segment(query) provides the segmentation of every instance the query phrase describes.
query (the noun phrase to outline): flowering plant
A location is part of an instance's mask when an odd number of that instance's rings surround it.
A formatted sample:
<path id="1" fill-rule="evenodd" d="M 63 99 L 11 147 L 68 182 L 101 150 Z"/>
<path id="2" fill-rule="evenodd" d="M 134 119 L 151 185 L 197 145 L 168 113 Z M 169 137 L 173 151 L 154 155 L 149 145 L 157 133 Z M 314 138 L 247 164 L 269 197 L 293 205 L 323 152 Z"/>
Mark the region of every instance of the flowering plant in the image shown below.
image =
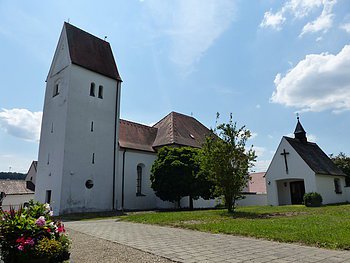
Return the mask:
<path id="1" fill-rule="evenodd" d="M 29 262 L 35 259 L 47 259 L 47 262 L 62 262 L 69 259 L 69 253 L 70 241 L 65 232 L 65 228 L 62 222 L 53 220 L 52 216 L 53 214 L 49 204 L 43 204 L 31 200 L 28 205 L 23 208 L 16 210 L 12 208 L 8 211 L 0 210 L 0 237 L 1 255 L 5 263 L 20 262 Z"/>

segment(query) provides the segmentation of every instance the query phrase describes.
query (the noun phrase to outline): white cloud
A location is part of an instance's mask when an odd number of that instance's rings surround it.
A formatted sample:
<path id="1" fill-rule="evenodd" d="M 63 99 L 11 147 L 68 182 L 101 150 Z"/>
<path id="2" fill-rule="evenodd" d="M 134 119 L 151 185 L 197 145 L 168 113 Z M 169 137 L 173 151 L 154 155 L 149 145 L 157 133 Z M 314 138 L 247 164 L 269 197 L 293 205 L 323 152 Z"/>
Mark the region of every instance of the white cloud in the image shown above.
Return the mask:
<path id="1" fill-rule="evenodd" d="M 260 27 L 270 27 L 277 30 L 281 30 L 282 29 L 281 25 L 283 24 L 286 19 L 281 11 L 274 14 L 270 11 L 265 12 L 263 20 L 260 25 Z"/>
<path id="2" fill-rule="evenodd" d="M 332 8 L 336 4 L 337 0 L 288 0 L 275 14 L 271 11 L 265 12 L 264 17 L 259 27 L 267 28 L 271 28 L 277 30 L 281 30 L 283 25 L 289 16 L 294 19 L 301 19 L 306 17 L 316 10 L 322 7 L 322 11 L 320 15 L 313 21 L 309 22 L 304 26 L 300 35 L 301 36 L 307 33 L 318 32 L 325 32 L 331 27 L 333 23 L 333 19 Z"/>
<path id="3" fill-rule="evenodd" d="M 343 24 L 339 27 L 344 30 L 348 33 L 350 33 L 350 23 L 346 23 L 344 24 Z"/>
<path id="4" fill-rule="evenodd" d="M 258 133 L 252 132 L 251 131 L 251 135 L 250 139 L 253 139 L 257 137 L 258 135 Z"/>
<path id="5" fill-rule="evenodd" d="M 32 112 L 26 109 L 18 109 L 2 109 L 0 112 L 0 126 L 4 131 L 13 136 L 29 141 L 39 141 L 40 133 L 41 126 L 42 112 Z"/>
<path id="6" fill-rule="evenodd" d="M 318 18 L 311 22 L 309 22 L 304 26 L 300 35 L 300 37 L 307 33 L 312 33 L 321 31 L 325 33 L 326 32 L 332 27 L 334 14 L 332 14 L 332 10 L 334 5 L 336 2 L 335 0 L 333 1 L 324 1 L 324 6 L 321 14 Z"/>
<path id="7" fill-rule="evenodd" d="M 260 109 L 261 107 L 260 103 L 259 105 L 258 103 L 256 106 L 257 109 Z"/>
<path id="8" fill-rule="evenodd" d="M 282 104 L 290 107 L 294 107 L 304 111 L 313 111 L 317 112 L 330 109 L 334 112 L 339 112 L 350 109 L 350 45 L 345 45 L 339 53 L 334 55 L 326 53 L 308 55 L 293 68 L 291 69 L 283 76 L 279 73 L 277 74 L 274 82 L 276 88 L 271 97 L 271 102 Z"/>
<path id="9" fill-rule="evenodd" d="M 154 0 L 145 2 L 151 10 L 151 14 L 155 24 L 154 32 L 159 36 L 159 31 L 162 36 L 166 36 L 170 41 L 170 46 L 169 55 L 170 59 L 186 73 L 192 72 L 194 66 L 219 37 L 227 30 L 234 18 L 235 2 L 230 0 L 223 0 L 219 1 L 213 0 L 204 1 L 198 0 L 184 0 L 169 2 Z"/>

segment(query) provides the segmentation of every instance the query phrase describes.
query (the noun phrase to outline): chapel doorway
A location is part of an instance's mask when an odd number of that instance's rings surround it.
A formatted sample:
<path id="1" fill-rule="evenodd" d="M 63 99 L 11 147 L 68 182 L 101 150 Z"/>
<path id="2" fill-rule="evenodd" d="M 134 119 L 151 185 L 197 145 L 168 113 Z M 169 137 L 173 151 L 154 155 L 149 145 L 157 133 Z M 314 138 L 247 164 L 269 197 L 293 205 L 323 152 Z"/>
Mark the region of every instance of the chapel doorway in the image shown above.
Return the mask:
<path id="1" fill-rule="evenodd" d="M 291 202 L 293 204 L 302 204 L 303 202 L 303 197 L 305 193 L 305 190 L 304 181 L 293 181 L 295 182 L 290 182 L 290 186 Z"/>

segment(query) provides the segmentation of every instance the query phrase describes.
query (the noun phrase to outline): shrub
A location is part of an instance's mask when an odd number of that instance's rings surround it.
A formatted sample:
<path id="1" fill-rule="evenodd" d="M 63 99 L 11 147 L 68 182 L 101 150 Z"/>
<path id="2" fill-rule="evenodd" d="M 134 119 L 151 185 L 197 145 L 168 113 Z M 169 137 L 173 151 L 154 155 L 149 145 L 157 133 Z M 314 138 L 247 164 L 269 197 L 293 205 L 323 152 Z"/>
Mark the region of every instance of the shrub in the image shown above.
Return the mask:
<path id="1" fill-rule="evenodd" d="M 46 259 L 51 262 L 61 262 L 69 258 L 69 251 L 70 241 L 65 232 L 64 225 L 59 221 L 52 220 L 52 211 L 49 204 L 40 204 L 31 200 L 26 207 L 16 210 L 12 208 L 8 211 L 0 210 L 0 243 L 1 249 L 0 254 L 5 263 L 20 262 L 29 262 L 35 259 Z"/>
<path id="2" fill-rule="evenodd" d="M 319 193 L 315 192 L 312 192 L 304 194 L 303 201 L 304 201 L 304 205 L 308 207 L 318 207 L 322 205 L 322 197 Z"/>

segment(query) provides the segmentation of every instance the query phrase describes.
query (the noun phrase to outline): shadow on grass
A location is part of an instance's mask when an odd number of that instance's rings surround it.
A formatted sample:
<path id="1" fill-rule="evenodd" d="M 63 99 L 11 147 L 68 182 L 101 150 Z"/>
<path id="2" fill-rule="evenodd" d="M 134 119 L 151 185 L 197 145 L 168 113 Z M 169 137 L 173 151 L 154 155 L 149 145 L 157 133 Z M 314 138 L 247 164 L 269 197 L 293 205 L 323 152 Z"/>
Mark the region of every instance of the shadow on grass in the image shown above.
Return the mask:
<path id="1" fill-rule="evenodd" d="M 299 212 L 294 211 L 290 212 L 284 212 L 262 213 L 248 212 L 242 211 L 236 212 L 238 211 L 233 212 L 229 212 L 225 211 L 225 212 L 220 213 L 220 216 L 228 218 L 237 219 L 267 219 L 281 217 L 289 217 L 301 215 L 308 214 L 307 212 L 297 211 Z"/>

